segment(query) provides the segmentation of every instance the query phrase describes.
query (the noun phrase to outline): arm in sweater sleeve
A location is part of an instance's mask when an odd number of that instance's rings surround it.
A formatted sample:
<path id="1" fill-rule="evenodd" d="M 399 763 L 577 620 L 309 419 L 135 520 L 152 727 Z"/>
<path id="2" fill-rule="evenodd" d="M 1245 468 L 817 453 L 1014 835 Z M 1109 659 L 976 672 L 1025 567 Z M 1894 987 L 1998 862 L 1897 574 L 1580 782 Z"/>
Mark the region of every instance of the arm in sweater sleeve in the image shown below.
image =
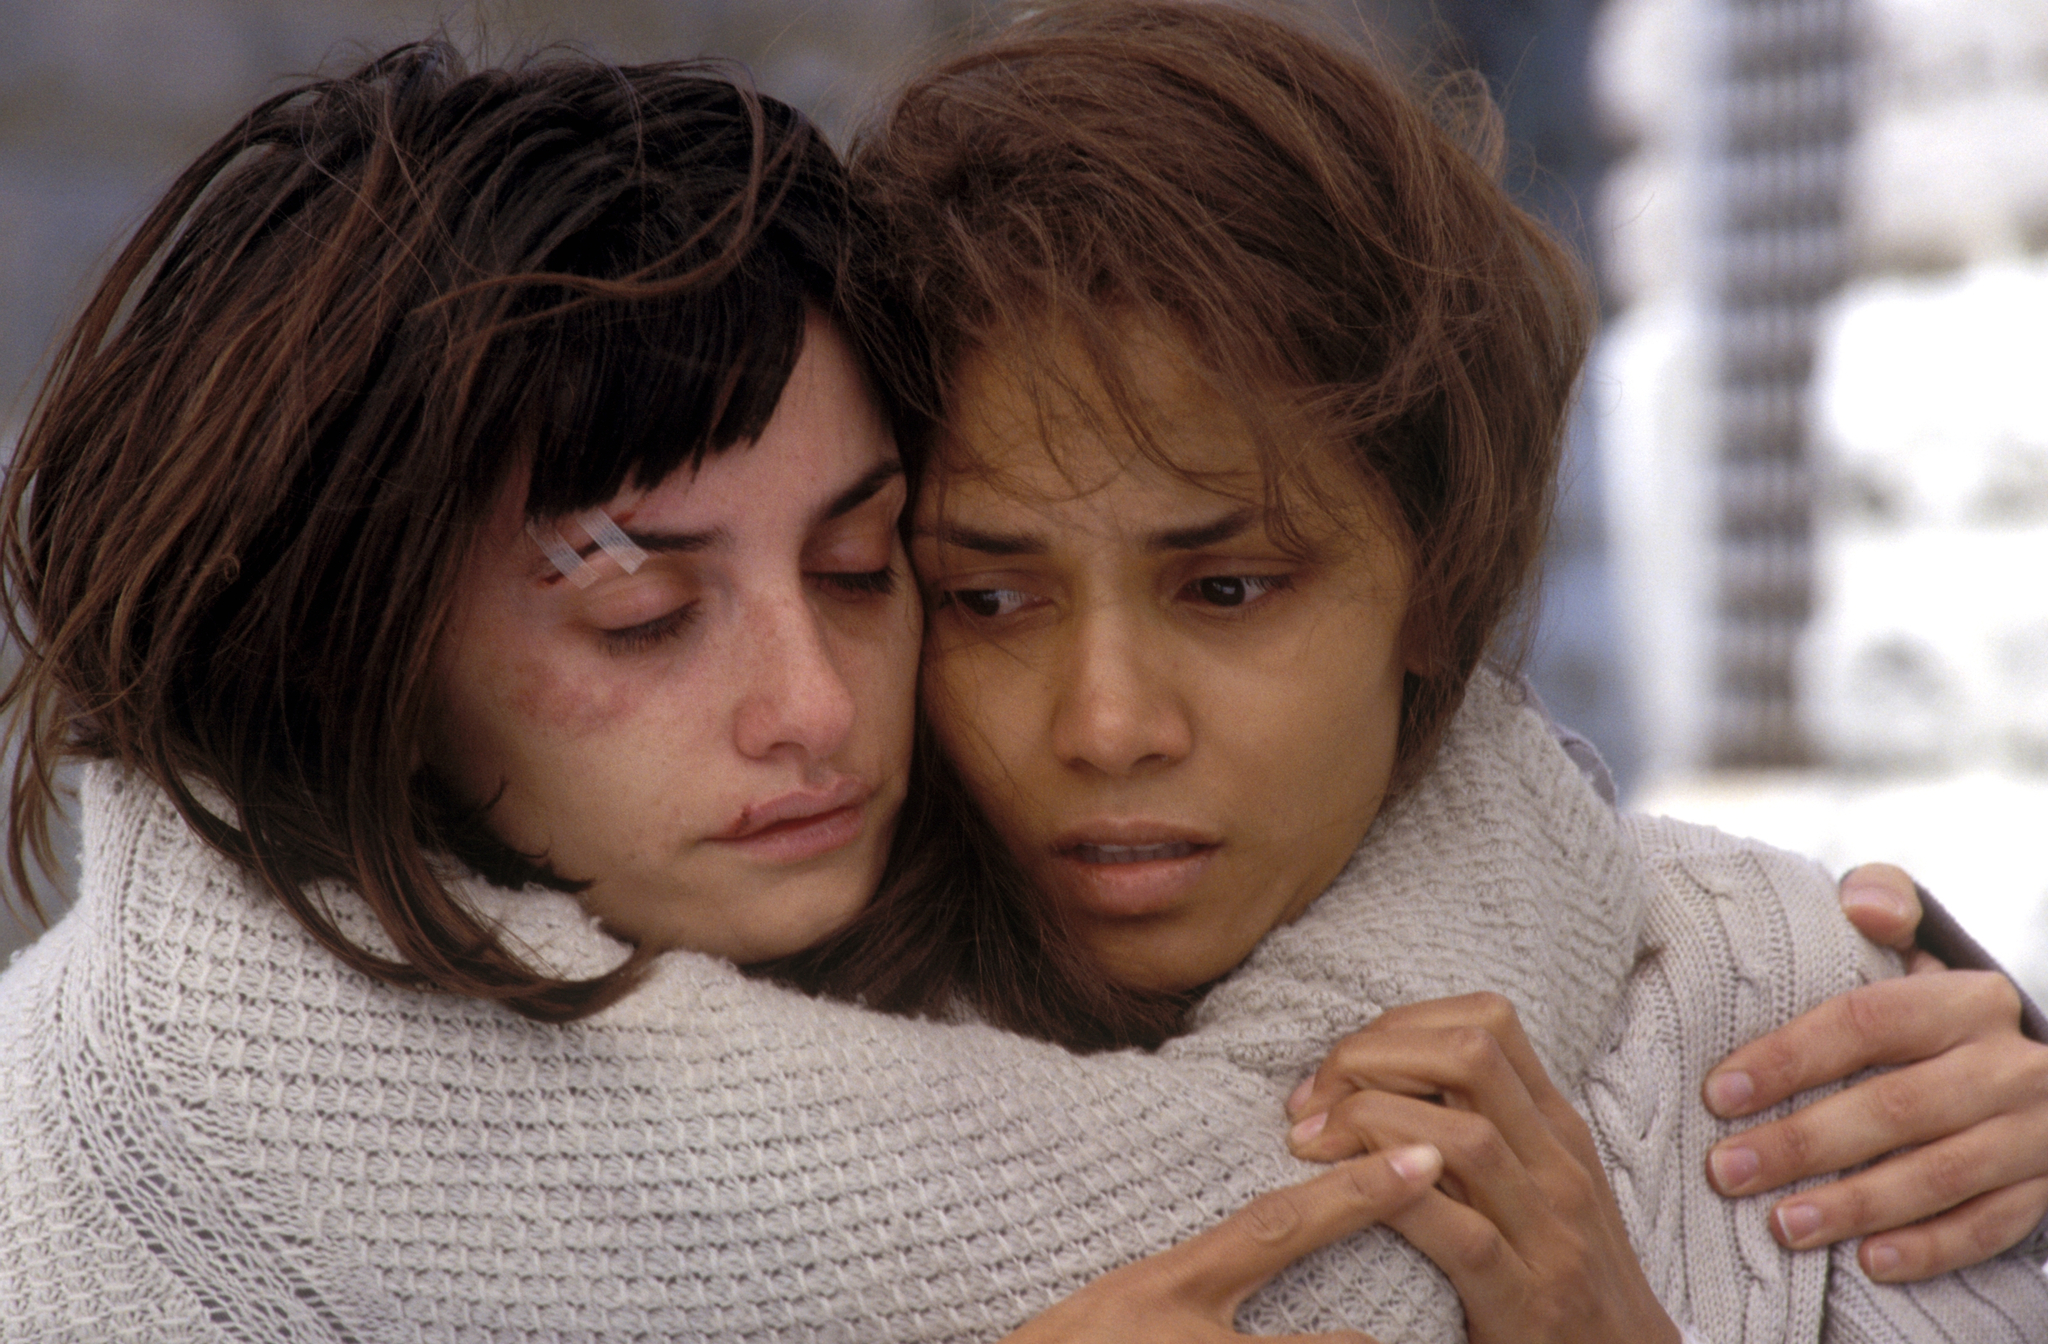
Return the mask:
<path id="1" fill-rule="evenodd" d="M 2038 1344 L 2044 1337 L 2044 1316 L 2037 1304 L 2044 1291 L 2041 1268 L 2012 1253 L 1916 1284 L 1876 1285 L 1861 1273 L 1852 1243 L 1840 1243 L 1829 1252 L 1830 1272 L 1822 1344 L 1914 1344 L 1931 1338 L 1961 1344 Z"/>
<path id="2" fill-rule="evenodd" d="M 2002 1344 L 2048 1339 L 2048 1281 L 2023 1254 L 2009 1252 L 1971 1270 L 1915 1285 L 1874 1285 L 1856 1268 L 1853 1243 L 1828 1251 L 1788 1252 L 1767 1235 L 1767 1206 L 1781 1194 L 1723 1201 L 1704 1181 L 1705 1151 L 1736 1125 L 1711 1117 L 1698 1098 L 1704 1072 L 1735 1044 L 1854 985 L 1899 972 L 1896 959 L 1864 942 L 1839 917 L 1832 880 L 1810 861 L 1704 828 L 1662 819 L 1633 818 L 1630 823 L 1656 882 L 1641 961 L 1632 977 L 1625 1021 L 1616 1052 L 1598 1068 L 1588 1096 L 1597 1138 L 1612 1158 L 1632 1234 L 1640 1227 L 1647 1261 L 1678 1267 L 1680 1277 L 1658 1284 L 1667 1302 L 1718 1344 L 1800 1338 L 1897 1344 L 1969 1341 Z M 1645 1089 L 1645 1073 L 1663 1078 Z"/>

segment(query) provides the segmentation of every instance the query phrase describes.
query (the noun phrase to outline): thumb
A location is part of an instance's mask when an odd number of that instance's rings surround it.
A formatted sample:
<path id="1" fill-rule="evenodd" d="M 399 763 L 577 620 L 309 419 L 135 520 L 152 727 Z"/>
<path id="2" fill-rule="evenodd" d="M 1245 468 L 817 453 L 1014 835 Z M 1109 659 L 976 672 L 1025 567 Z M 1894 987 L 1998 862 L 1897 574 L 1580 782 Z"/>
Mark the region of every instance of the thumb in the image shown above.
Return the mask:
<path id="1" fill-rule="evenodd" d="M 1284 1268 L 1313 1251 L 1400 1212 L 1431 1188 L 1442 1174 L 1443 1158 L 1434 1146 L 1423 1144 L 1399 1148 L 1342 1163 L 1304 1183 L 1266 1193 L 1212 1228 L 1161 1255 L 1157 1268 L 1175 1278 L 1189 1300 L 1209 1304 L 1225 1324 L 1233 1319 L 1239 1304 Z"/>
<path id="2" fill-rule="evenodd" d="M 1867 864 L 1851 870 L 1840 879 L 1839 898 L 1844 914 L 1863 936 L 1873 942 L 1902 951 L 1911 947 L 1923 911 L 1912 879 L 1901 869 L 1891 864 Z"/>

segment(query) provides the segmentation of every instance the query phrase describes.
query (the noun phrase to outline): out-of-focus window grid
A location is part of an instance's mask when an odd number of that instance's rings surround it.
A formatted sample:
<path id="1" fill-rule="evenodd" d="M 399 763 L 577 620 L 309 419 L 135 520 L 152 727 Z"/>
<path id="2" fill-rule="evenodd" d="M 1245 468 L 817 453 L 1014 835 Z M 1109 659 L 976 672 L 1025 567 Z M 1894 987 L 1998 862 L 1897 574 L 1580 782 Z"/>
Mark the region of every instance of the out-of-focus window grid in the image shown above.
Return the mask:
<path id="1" fill-rule="evenodd" d="M 1611 0 L 1595 37 L 1593 70 L 1603 115 L 1621 147 L 1600 210 L 1613 310 L 1587 399 L 1606 459 L 1610 525 L 1630 679 L 1642 709 L 1644 768 L 1634 800 L 1817 853 L 1834 864 L 1885 858 L 1909 865 L 2038 991 L 2048 987 L 2048 865 L 2031 843 L 2048 811 L 2048 166 L 2048 6 L 2026 0 Z"/>

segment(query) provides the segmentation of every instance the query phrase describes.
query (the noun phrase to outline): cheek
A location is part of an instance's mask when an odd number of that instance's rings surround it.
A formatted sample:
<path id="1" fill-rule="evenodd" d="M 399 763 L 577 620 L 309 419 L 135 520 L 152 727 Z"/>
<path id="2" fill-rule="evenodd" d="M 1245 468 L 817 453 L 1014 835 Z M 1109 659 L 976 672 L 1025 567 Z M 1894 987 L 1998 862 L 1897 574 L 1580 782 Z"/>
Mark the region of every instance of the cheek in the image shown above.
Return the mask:
<path id="1" fill-rule="evenodd" d="M 1210 724 L 1232 742 L 1227 771 L 1242 814 L 1267 816 L 1276 835 L 1327 835 L 1333 853 L 1348 854 L 1378 811 L 1391 770 L 1400 714 L 1401 669 L 1388 641 L 1359 637 L 1358 622 L 1329 624 L 1287 647 L 1283 656 L 1232 669 L 1212 679 L 1207 698 Z"/>
<path id="2" fill-rule="evenodd" d="M 533 657 L 517 659 L 505 668 L 502 695 L 511 717 L 528 725 L 528 731 L 574 739 L 596 733 L 633 713 L 643 696 L 625 679 L 563 668 L 560 660 Z"/>
<path id="3" fill-rule="evenodd" d="M 941 749 L 955 766 L 978 803 L 995 818 L 1011 809 L 1006 805 L 1032 767 L 1027 748 L 1037 719 L 1030 713 L 1018 684 L 1020 670 L 1015 662 L 983 643 L 972 643 L 941 650 L 928 647 L 921 674 L 925 711 Z"/>
<path id="4" fill-rule="evenodd" d="M 516 810 L 517 800 L 550 797 L 556 784 L 572 781 L 581 786 L 598 760 L 587 760 L 591 746 L 633 719 L 646 697 L 643 689 L 604 669 L 579 669 L 573 660 L 553 656 L 527 639 L 528 652 L 509 656 L 467 656 L 458 649 L 443 668 L 431 726 L 429 762 L 473 801 L 483 801 L 507 787 L 507 804 Z M 471 647 L 503 648 L 504 644 Z"/>

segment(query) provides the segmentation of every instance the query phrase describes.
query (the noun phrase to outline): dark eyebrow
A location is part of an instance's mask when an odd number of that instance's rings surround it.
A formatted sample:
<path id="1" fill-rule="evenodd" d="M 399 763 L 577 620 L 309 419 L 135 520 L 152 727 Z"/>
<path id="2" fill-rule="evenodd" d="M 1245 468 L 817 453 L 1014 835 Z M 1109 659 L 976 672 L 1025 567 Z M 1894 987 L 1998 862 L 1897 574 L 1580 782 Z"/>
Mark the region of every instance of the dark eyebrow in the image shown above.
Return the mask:
<path id="1" fill-rule="evenodd" d="M 727 529 L 717 528 L 696 532 L 653 532 L 621 528 L 632 543 L 651 554 L 682 554 L 702 552 L 730 542 L 731 536 Z M 827 521 L 844 516 L 872 498 L 890 482 L 905 473 L 900 461 L 892 459 L 878 465 L 833 499 L 822 513 L 822 520 Z M 536 576 L 559 575 L 551 561 L 544 556 L 532 568 Z M 586 560 L 602 549 L 594 539 L 577 548 L 577 556 Z"/>
<path id="2" fill-rule="evenodd" d="M 730 540 L 730 533 L 722 528 L 686 533 L 639 531 L 621 528 L 625 535 L 634 545 L 651 554 L 695 553 L 713 548 Z M 533 577 L 553 579 L 563 577 L 549 557 L 544 555 L 531 566 Z M 578 557 L 587 560 L 601 549 L 599 543 L 593 540 L 576 549 Z"/>
<path id="3" fill-rule="evenodd" d="M 1249 530 L 1258 518 L 1255 510 L 1245 506 L 1210 522 L 1184 527 L 1163 530 L 1152 534 L 1146 539 L 1145 548 L 1152 552 L 1197 550 L 1234 539 Z"/>
<path id="4" fill-rule="evenodd" d="M 854 484 L 834 498 L 823 513 L 821 521 L 830 521 L 846 515 L 875 496 L 893 480 L 905 474 L 900 460 L 891 459 L 877 465 Z"/>

